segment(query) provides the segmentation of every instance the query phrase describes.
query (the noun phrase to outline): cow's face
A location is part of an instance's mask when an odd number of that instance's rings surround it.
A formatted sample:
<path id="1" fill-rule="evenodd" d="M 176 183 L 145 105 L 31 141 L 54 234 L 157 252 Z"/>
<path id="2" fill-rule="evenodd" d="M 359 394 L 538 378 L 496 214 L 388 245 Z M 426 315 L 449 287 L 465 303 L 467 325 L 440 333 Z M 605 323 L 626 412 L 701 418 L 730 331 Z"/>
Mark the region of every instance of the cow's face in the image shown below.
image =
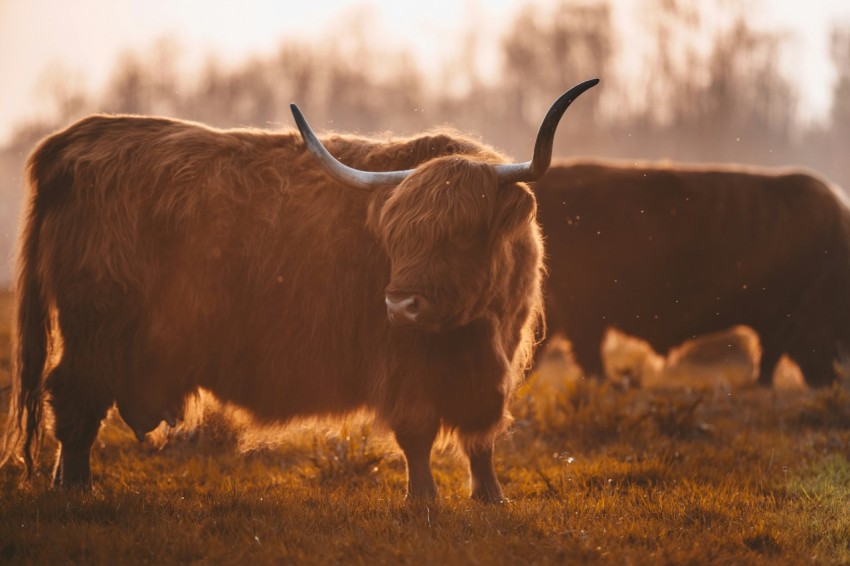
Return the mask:
<path id="1" fill-rule="evenodd" d="M 391 262 L 391 275 L 385 296 L 388 320 L 392 325 L 416 327 L 431 330 L 464 325 L 481 316 L 493 301 L 494 289 L 500 288 L 499 279 L 507 276 L 512 262 L 512 242 L 533 219 L 535 211 L 534 196 L 522 185 L 500 186 L 491 165 L 459 157 L 444 157 L 427 162 L 392 191 L 380 211 L 377 230 Z"/>

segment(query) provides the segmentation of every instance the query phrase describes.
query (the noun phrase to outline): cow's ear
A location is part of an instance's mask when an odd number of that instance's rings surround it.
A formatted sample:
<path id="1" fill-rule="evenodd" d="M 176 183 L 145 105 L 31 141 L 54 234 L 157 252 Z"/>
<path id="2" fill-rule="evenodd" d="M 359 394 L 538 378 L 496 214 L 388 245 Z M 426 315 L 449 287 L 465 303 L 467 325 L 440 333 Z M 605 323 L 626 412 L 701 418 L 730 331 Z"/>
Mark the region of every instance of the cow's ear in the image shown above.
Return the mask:
<path id="1" fill-rule="evenodd" d="M 528 225 L 534 218 L 536 214 L 536 200 L 532 192 L 523 182 L 519 184 L 501 185 L 498 190 L 492 225 L 497 233 L 512 234 Z"/>

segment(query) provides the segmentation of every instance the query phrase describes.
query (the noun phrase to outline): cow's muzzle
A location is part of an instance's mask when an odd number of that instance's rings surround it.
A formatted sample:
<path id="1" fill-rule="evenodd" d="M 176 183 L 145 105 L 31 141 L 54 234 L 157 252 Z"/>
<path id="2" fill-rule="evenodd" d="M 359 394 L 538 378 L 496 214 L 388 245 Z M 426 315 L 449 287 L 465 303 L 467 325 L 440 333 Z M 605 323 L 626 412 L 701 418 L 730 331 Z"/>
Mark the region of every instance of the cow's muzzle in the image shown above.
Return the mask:
<path id="1" fill-rule="evenodd" d="M 386 292 L 385 301 L 389 321 L 393 326 L 435 327 L 437 321 L 434 318 L 434 310 L 430 302 L 422 294 L 390 292 Z"/>

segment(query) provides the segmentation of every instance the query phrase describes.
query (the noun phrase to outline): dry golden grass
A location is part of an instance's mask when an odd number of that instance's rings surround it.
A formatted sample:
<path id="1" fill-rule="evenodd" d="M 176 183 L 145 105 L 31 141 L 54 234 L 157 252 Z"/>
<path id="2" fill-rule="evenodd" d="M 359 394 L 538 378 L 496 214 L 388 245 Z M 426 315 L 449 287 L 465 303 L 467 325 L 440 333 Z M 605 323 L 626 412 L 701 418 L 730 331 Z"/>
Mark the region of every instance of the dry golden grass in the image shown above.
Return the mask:
<path id="1" fill-rule="evenodd" d="M 236 434 L 214 417 L 192 434 L 178 434 L 163 448 L 137 443 L 118 417 L 108 419 L 92 453 L 96 488 L 90 493 L 52 491 L 47 487 L 52 447 L 46 445 L 38 478 L 19 488 L 19 468 L 0 468 L 0 563 L 58 564 L 63 563 L 298 563 L 648 564 L 681 563 L 850 563 L 850 390 L 845 386 L 819 391 L 775 391 L 671 383 L 638 389 L 573 380 L 569 369 L 551 363 L 526 384 L 515 401 L 516 426 L 498 445 L 497 468 L 510 503 L 490 507 L 468 501 L 465 466 L 450 453 L 436 452 L 435 473 L 443 497 L 431 506 L 404 504 L 404 461 L 381 435 L 358 423 L 343 429 L 290 431 L 282 444 L 266 444 L 248 453 L 239 449 Z M 0 383 L 8 383 L 8 327 L 0 332 Z"/>

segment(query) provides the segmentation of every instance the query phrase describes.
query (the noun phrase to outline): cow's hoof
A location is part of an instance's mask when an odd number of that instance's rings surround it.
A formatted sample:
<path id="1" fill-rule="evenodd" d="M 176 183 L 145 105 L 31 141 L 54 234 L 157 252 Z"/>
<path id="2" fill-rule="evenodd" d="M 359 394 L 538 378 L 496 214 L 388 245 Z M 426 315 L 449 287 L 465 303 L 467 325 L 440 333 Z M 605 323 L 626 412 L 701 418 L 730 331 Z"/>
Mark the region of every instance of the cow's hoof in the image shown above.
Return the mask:
<path id="1" fill-rule="evenodd" d="M 471 497 L 474 500 L 489 504 L 502 504 L 510 501 L 503 495 L 503 492 L 498 484 L 493 485 L 487 486 L 479 485 L 474 488 Z"/>

